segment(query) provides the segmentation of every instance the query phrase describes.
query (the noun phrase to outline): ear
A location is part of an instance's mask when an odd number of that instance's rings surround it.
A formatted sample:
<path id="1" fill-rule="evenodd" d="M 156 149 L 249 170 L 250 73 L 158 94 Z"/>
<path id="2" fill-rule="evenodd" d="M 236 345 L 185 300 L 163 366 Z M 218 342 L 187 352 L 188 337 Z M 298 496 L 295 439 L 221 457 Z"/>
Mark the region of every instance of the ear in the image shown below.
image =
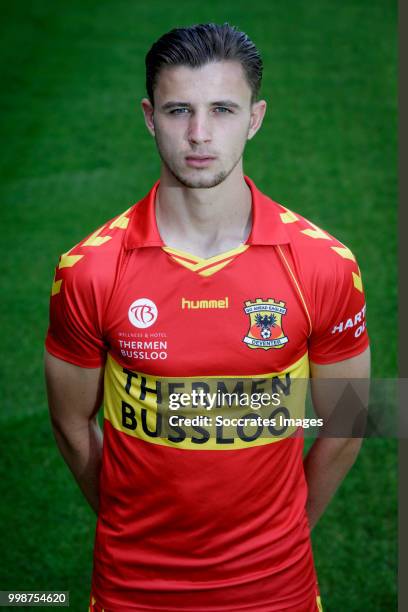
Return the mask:
<path id="1" fill-rule="evenodd" d="M 251 140 L 253 137 L 261 127 L 264 117 L 266 112 L 267 104 L 265 100 L 260 100 L 260 101 L 253 103 L 251 107 L 251 114 L 247 140 Z"/>
<path id="2" fill-rule="evenodd" d="M 144 116 L 145 121 L 147 128 L 152 136 L 156 135 L 155 134 L 154 121 L 154 108 L 152 104 L 149 99 L 143 98 L 141 102 L 142 109 Z"/>

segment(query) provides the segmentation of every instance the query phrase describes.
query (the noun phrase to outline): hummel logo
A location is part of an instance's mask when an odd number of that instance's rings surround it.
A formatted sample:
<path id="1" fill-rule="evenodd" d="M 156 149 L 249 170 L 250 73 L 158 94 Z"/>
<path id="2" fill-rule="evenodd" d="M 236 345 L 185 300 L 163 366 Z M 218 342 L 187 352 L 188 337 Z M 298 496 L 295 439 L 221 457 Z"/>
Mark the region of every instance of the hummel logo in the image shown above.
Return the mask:
<path id="1" fill-rule="evenodd" d="M 181 301 L 181 305 L 182 309 L 224 309 L 229 308 L 229 299 L 227 295 L 224 299 L 200 300 L 189 300 L 183 297 L 182 297 Z"/>

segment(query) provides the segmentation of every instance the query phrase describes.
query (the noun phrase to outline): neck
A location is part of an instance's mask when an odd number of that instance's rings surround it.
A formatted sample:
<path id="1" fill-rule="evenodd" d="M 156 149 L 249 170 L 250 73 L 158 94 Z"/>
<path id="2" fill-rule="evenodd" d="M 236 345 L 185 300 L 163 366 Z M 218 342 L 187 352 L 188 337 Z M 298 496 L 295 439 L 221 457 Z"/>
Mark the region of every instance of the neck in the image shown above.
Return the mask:
<path id="1" fill-rule="evenodd" d="M 186 251 L 201 257 L 210 257 L 234 248 L 245 242 L 249 234 L 251 225 L 251 192 L 245 181 L 241 161 L 223 182 L 214 187 L 206 189 L 194 189 L 184 186 L 163 167 L 156 199 L 156 215 L 159 232 L 165 244 L 171 247 Z"/>

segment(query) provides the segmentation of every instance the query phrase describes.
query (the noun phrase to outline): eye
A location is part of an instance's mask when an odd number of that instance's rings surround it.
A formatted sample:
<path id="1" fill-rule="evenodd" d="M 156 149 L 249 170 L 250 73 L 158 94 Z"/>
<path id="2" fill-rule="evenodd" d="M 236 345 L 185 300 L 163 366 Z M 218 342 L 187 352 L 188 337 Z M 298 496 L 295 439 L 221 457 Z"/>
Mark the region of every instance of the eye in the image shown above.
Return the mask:
<path id="1" fill-rule="evenodd" d="M 170 114 L 175 115 L 185 114 L 189 112 L 189 109 L 185 107 L 179 107 L 181 108 L 176 108 L 170 111 Z"/>
<path id="2" fill-rule="evenodd" d="M 221 106 L 219 106 L 214 108 L 214 111 L 221 114 L 225 114 L 232 113 L 232 112 L 229 108 Z"/>

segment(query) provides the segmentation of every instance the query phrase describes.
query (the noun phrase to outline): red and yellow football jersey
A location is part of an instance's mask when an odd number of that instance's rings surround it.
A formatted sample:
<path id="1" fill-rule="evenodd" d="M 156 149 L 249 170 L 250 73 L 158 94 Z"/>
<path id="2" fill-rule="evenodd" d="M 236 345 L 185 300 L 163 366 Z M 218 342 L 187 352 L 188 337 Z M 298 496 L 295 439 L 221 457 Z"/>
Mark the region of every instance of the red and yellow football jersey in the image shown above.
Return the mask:
<path id="1" fill-rule="evenodd" d="M 164 246 L 156 225 L 154 205 L 157 182 L 146 197 L 61 256 L 52 287 L 50 318 L 46 347 L 52 355 L 82 367 L 105 367 L 103 460 L 100 481 L 100 509 L 96 531 L 92 596 L 104 611 L 272 611 L 310 612 L 317 610 L 316 583 L 305 504 L 307 493 L 302 461 L 303 439 L 289 427 L 276 430 L 261 425 L 250 432 L 243 427 L 169 424 L 165 417 L 171 396 L 200 390 L 243 389 L 249 384 L 290 396 L 291 382 L 309 378 L 309 360 L 324 365 L 356 356 L 368 346 L 361 274 L 351 251 L 320 228 L 264 196 L 247 177 L 252 194 L 252 232 L 244 245 L 207 260 Z"/>

